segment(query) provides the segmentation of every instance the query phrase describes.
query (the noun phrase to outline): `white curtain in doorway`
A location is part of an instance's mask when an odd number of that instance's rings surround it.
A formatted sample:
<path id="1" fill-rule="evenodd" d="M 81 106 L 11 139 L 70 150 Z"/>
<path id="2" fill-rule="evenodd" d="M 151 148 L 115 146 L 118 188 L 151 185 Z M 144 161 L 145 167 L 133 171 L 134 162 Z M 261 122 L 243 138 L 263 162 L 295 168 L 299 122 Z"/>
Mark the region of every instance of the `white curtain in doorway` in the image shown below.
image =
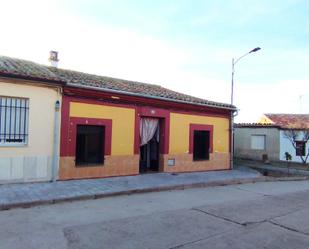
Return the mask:
<path id="1" fill-rule="evenodd" d="M 140 146 L 142 146 L 146 144 L 152 139 L 158 128 L 159 122 L 159 120 L 155 118 L 141 118 L 140 128 L 140 132 L 141 142 Z"/>

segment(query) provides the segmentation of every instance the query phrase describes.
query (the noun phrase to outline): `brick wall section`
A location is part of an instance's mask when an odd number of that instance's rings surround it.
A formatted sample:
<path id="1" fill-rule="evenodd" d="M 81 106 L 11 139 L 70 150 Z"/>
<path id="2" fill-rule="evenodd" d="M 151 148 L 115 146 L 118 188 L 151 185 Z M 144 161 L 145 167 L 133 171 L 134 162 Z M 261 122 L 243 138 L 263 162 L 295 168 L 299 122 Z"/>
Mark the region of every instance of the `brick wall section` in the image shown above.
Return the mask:
<path id="1" fill-rule="evenodd" d="M 105 156 L 105 160 L 104 165 L 100 166 L 84 167 L 75 167 L 75 157 L 61 157 L 60 161 L 59 178 L 61 180 L 77 179 L 106 177 L 117 176 L 134 175 L 139 174 L 139 155 L 132 155 L 128 156 Z"/>
<path id="2" fill-rule="evenodd" d="M 221 170 L 230 169 L 230 154 L 228 153 L 211 153 L 210 156 L 210 160 L 197 161 L 193 161 L 193 154 L 179 154 L 171 155 L 173 154 L 166 155 L 162 155 L 161 158 L 161 163 L 163 160 L 163 163 L 161 167 L 161 170 L 165 172 L 187 172 L 202 171 L 217 170 Z M 167 165 L 168 159 L 175 159 L 175 166 L 169 166 Z"/>

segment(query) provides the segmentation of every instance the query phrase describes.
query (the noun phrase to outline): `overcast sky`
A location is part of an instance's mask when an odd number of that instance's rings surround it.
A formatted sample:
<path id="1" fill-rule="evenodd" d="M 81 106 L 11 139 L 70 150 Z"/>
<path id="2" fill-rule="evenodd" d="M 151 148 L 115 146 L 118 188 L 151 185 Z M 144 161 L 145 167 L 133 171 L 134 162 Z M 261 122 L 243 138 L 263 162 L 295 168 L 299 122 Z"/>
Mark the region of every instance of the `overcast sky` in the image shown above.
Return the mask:
<path id="1" fill-rule="evenodd" d="M 60 67 L 108 76 L 157 84 L 178 91 L 206 99 L 229 103 L 231 89 L 231 60 L 240 56 L 258 46 L 262 49 L 245 57 L 237 63 L 235 70 L 235 89 L 234 102 L 240 110 L 236 122 L 254 122 L 264 113 L 309 113 L 309 1 L 287 0 L 232 1 L 226 0 L 155 0 L 62 0 L 39 1 L 33 0 L 0 0 L 0 21 L 1 27 L 0 54 L 34 61 L 46 65 L 50 49 L 59 51 Z"/>

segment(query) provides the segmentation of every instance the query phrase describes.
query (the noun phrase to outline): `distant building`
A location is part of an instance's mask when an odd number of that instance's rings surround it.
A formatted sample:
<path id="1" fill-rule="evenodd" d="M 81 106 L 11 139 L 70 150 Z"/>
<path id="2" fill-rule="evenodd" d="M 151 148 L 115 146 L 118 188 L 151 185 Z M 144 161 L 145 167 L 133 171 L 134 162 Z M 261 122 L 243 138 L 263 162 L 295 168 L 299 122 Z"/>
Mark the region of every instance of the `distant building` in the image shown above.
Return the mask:
<path id="1" fill-rule="evenodd" d="M 292 157 L 292 162 L 303 162 L 302 158 L 305 159 L 309 152 L 309 114 L 264 114 L 257 123 L 249 123 L 235 124 L 235 131 L 234 150 L 236 158 L 242 158 L 258 160 L 282 161 L 286 161 L 285 153 L 288 152 Z M 288 139 L 286 135 L 291 133 L 295 134 L 293 138 Z"/>

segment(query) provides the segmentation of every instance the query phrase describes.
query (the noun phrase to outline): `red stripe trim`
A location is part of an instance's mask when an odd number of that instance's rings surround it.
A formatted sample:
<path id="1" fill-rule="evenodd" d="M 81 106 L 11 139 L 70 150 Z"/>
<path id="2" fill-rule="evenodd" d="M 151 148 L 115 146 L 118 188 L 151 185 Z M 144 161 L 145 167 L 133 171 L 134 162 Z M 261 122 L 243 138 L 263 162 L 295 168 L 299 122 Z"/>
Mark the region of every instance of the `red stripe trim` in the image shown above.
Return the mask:
<path id="1" fill-rule="evenodd" d="M 135 118 L 134 135 L 134 154 L 140 154 L 140 114 L 139 116 L 138 108 L 136 108 L 135 113 Z"/>
<path id="2" fill-rule="evenodd" d="M 211 114 L 218 115 L 224 115 L 222 116 L 228 115 L 232 111 L 224 109 L 215 107 L 211 107 L 196 105 L 188 103 L 182 103 L 165 100 L 155 99 L 144 97 L 133 96 L 124 94 L 112 93 L 101 91 L 97 91 L 90 89 L 85 89 L 74 87 L 69 87 L 65 86 L 64 89 L 64 94 L 72 96 L 74 95 L 80 97 L 85 98 L 85 96 L 88 98 L 99 99 L 103 101 L 107 101 L 111 103 L 122 103 L 136 106 L 137 105 L 141 105 L 143 106 L 148 105 L 152 106 L 166 109 L 167 108 L 174 108 L 177 110 L 192 111 L 206 113 L 209 115 Z M 117 100 L 115 98 L 116 96 Z"/>
<path id="3" fill-rule="evenodd" d="M 214 117 L 225 118 L 229 119 L 230 115 L 230 113 L 222 114 L 217 114 L 210 112 L 205 111 L 205 112 L 192 111 L 178 110 L 170 110 L 172 113 L 188 115 L 195 115 L 199 116 Z"/>
<path id="4" fill-rule="evenodd" d="M 64 95 L 62 99 L 61 112 L 61 128 L 60 135 L 60 156 L 64 156 L 68 154 L 68 149 L 67 142 L 68 144 L 69 125 L 69 113 L 70 103 L 69 98 L 68 98 L 65 96 Z"/>

